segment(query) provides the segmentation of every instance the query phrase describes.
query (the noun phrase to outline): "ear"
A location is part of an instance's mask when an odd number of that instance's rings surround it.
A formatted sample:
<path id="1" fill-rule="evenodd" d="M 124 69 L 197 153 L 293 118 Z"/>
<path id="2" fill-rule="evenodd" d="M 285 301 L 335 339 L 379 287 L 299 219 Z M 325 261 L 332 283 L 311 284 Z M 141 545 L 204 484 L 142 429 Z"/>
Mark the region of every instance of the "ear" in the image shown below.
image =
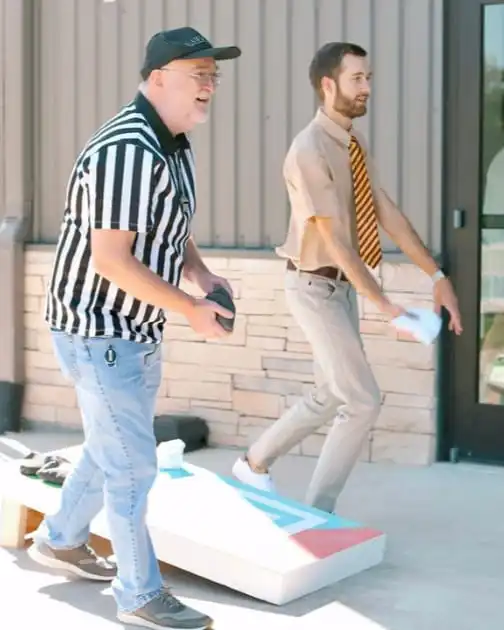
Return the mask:
<path id="1" fill-rule="evenodd" d="M 324 76 L 326 77 L 322 77 L 321 82 L 321 88 L 325 94 L 330 94 L 332 95 L 335 91 L 335 82 L 333 78 Z"/>
<path id="2" fill-rule="evenodd" d="M 158 70 L 153 70 L 149 78 L 157 87 L 162 87 L 162 82 L 163 80 L 162 75 L 162 71 Z"/>

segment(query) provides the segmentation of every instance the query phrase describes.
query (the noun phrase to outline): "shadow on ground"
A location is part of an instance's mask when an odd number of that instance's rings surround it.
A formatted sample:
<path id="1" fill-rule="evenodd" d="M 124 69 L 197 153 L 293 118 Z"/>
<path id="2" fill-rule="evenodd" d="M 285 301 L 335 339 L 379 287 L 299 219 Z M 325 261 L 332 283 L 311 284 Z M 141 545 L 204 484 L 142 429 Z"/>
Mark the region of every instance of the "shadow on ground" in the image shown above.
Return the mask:
<path id="1" fill-rule="evenodd" d="M 283 621 L 280 627 L 296 628 L 292 623 L 297 622 L 317 611 L 333 605 L 338 602 L 368 618 L 370 624 L 372 619 L 381 625 L 361 625 L 363 630 L 406 630 L 410 625 L 389 624 L 383 627 L 379 614 L 370 616 L 362 607 L 359 601 L 352 602 L 359 595 L 370 594 L 380 589 L 380 585 L 394 569 L 385 564 L 380 567 L 370 570 L 366 578 L 367 588 L 362 583 L 362 576 L 351 577 L 337 587 L 330 587 L 286 605 L 279 607 L 259 601 L 203 579 L 174 568 L 164 573 L 166 584 L 172 589 L 174 594 L 185 600 L 195 601 L 202 610 L 210 611 L 208 604 L 224 608 L 238 609 L 242 618 L 248 618 L 252 612 L 259 613 L 259 620 L 266 615 L 269 623 L 267 630 L 276 630 L 273 620 L 276 616 Z M 116 610 L 110 587 L 102 584 L 87 582 L 71 578 L 61 581 L 61 575 L 57 572 L 35 566 L 23 550 L 9 551 L 18 569 L 26 573 L 38 573 L 44 576 L 45 585 L 38 589 L 38 593 L 55 601 L 83 612 L 110 621 L 114 621 Z M 333 616 L 332 622 L 337 621 Z"/>
<path id="2" fill-rule="evenodd" d="M 443 464 L 421 469 L 398 466 L 360 464 L 352 476 L 340 504 L 339 513 L 386 532 L 388 539 L 386 559 L 382 565 L 282 607 L 267 604 L 174 568 L 169 570 L 166 579 L 176 595 L 216 617 L 216 630 L 245 629 L 264 625 L 266 630 L 290 630 L 333 626 L 350 630 L 502 630 L 502 594 L 504 555 L 502 540 L 504 469 Z M 115 607 L 109 586 L 62 579 L 60 575 L 35 567 L 24 551 L 0 550 L 0 575 L 7 577 L 7 601 L 9 597 L 9 573 L 29 585 L 31 596 L 40 595 L 57 603 L 54 610 L 75 609 L 107 622 L 102 628 L 115 626 Z M 277 464 L 274 471 L 279 489 L 284 494 L 301 501 L 315 461 L 311 458 L 286 457 Z M 232 450 L 211 449 L 187 455 L 188 461 L 226 475 L 238 453 Z M 22 441 L 29 448 L 43 450 L 51 443 L 53 448 L 79 443 L 79 436 L 54 439 L 22 436 Z M 68 621 L 59 625 L 57 616 L 51 623 L 51 630 L 68 629 Z"/>

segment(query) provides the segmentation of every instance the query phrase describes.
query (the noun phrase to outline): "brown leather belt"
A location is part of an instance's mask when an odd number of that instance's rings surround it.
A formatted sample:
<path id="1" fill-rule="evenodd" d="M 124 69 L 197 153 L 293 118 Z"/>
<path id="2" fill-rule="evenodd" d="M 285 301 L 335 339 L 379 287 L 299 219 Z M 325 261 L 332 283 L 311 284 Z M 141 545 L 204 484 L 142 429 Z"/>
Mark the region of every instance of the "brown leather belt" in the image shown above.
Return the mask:
<path id="1" fill-rule="evenodd" d="M 311 273 L 328 279 L 335 280 L 343 282 L 349 282 L 345 274 L 341 270 L 336 267 L 325 266 L 320 268 L 306 272 L 307 273 Z M 297 268 L 290 259 L 287 262 L 287 270 L 297 271 Z"/>

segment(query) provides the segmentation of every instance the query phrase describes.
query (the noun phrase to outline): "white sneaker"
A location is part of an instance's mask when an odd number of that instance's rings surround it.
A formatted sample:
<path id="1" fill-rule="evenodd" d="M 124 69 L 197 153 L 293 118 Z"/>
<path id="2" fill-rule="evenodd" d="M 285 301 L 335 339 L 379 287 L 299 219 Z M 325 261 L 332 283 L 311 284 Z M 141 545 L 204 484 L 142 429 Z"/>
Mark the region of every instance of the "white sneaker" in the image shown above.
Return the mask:
<path id="1" fill-rule="evenodd" d="M 249 464 L 246 460 L 239 458 L 235 463 L 232 469 L 233 475 L 241 482 L 257 489 L 268 492 L 275 492 L 275 490 L 271 477 L 268 473 L 258 473 L 252 470 Z"/>

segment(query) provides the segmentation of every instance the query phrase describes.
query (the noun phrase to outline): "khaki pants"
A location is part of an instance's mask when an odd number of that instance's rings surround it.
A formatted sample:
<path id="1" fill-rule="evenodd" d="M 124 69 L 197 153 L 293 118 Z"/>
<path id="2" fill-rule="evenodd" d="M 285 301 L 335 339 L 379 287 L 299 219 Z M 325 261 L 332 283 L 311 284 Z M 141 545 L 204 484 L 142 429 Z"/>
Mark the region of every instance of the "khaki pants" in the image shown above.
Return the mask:
<path id="1" fill-rule="evenodd" d="M 359 330 L 359 320 L 355 290 L 349 284 L 330 280 L 303 272 L 287 271 L 285 281 L 286 301 L 291 312 L 311 346 L 315 363 L 316 386 L 291 408 L 250 447 L 248 455 L 255 465 L 270 467 L 278 457 L 287 453 L 306 437 L 328 422 L 333 421 L 308 489 L 307 503 L 328 512 L 333 511 L 338 497 L 361 452 L 370 430 L 380 412 L 381 396 L 374 376 L 365 356 Z"/>

